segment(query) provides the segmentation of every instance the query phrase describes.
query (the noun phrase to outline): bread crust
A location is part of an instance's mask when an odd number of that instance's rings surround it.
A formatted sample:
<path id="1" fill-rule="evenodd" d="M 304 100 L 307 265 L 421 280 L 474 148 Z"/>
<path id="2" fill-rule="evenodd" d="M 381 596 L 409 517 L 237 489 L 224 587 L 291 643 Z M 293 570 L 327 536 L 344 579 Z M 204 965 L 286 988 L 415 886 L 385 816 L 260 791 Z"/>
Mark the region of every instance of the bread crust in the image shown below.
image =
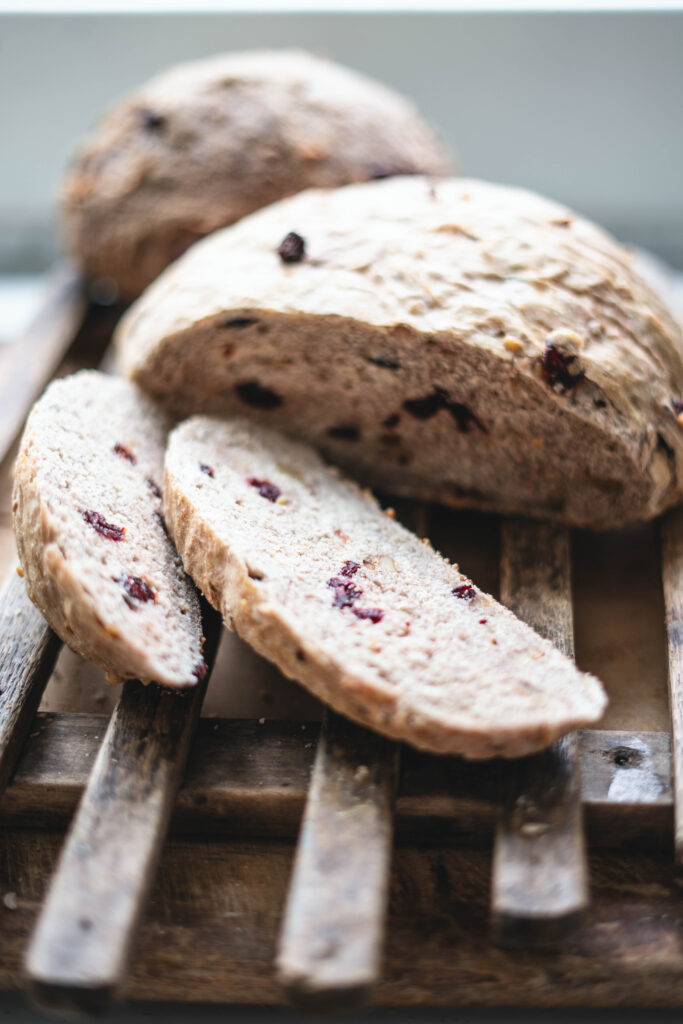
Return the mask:
<path id="1" fill-rule="evenodd" d="M 129 311 L 117 334 L 124 371 L 175 413 L 246 414 L 305 439 L 363 482 L 397 494 L 509 514 L 531 515 L 584 527 L 613 528 L 651 518 L 680 500 L 683 467 L 683 344 L 679 325 L 634 270 L 628 254 L 600 230 L 559 205 L 525 191 L 463 179 L 435 181 L 413 177 L 350 186 L 333 191 L 311 190 L 276 204 L 205 240 L 165 273 Z M 276 253 L 279 241 L 292 230 L 304 237 L 307 254 L 296 264 L 283 263 Z"/>
<path id="2" fill-rule="evenodd" d="M 283 50 L 228 54 L 178 66 L 160 74 L 113 108 L 80 151 L 62 189 L 62 218 L 67 246 L 90 278 L 114 278 L 122 298 L 133 298 L 192 243 L 218 227 L 229 224 L 267 204 L 311 186 L 331 187 L 395 173 L 448 173 L 452 165 L 444 147 L 406 99 L 363 75 L 303 52 Z"/>
<path id="3" fill-rule="evenodd" d="M 321 462 L 311 449 L 250 423 L 195 417 L 176 428 L 170 436 L 164 472 L 164 510 L 169 529 L 188 572 L 228 625 L 257 650 L 339 712 L 390 737 L 436 753 L 461 754 L 469 758 L 516 757 L 541 749 L 565 732 L 598 719 L 607 703 L 599 681 L 577 670 L 571 662 L 489 596 L 475 589 L 463 599 L 453 591 L 471 582 L 381 510 L 374 499 Z M 381 604 L 382 617 L 372 622 L 363 606 Z M 273 483 L 280 494 L 264 498 L 258 487 Z M 340 586 L 352 604 L 336 599 Z"/>

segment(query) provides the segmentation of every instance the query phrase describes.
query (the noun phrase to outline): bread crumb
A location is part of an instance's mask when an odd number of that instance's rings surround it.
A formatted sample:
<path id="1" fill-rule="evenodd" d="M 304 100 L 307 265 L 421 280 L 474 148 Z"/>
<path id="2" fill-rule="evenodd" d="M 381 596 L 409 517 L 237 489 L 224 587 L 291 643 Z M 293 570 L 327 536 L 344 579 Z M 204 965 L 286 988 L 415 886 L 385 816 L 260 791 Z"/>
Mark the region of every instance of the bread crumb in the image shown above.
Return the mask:
<path id="1" fill-rule="evenodd" d="M 396 514 L 395 510 L 391 507 L 390 507 L 386 509 L 386 514 L 389 518 L 394 519 L 396 518 Z"/>
<path id="2" fill-rule="evenodd" d="M 22 578 L 24 577 L 24 573 L 20 565 L 16 567 L 16 572 L 19 577 Z"/>
<path id="3" fill-rule="evenodd" d="M 683 427 L 683 412 L 682 412 L 677 415 L 677 420 L 678 424 L 682 429 Z M 23 572 L 18 574 L 23 575 Z"/>

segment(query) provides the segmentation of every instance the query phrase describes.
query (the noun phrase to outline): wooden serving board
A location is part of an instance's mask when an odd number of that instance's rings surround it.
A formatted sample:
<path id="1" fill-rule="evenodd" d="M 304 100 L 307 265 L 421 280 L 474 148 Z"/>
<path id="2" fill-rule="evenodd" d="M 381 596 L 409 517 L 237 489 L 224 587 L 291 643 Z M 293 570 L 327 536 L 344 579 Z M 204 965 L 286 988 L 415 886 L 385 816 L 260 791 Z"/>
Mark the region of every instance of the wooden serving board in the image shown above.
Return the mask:
<path id="1" fill-rule="evenodd" d="M 331 715 L 322 725 L 318 703 L 224 631 L 198 726 L 162 696 L 130 686 L 110 718 L 120 694 L 93 668 L 59 646 L 27 601 L 16 577 L 0 606 L 0 786 L 9 777 L 0 805 L 0 987 L 19 988 L 28 974 L 33 992 L 50 1005 L 102 1009 L 123 991 L 134 998 L 264 1004 L 293 1000 L 316 1009 L 339 1009 L 369 998 L 382 1005 L 683 1006 L 683 904 L 676 873 L 683 799 L 680 638 L 683 634 L 683 523 L 677 513 L 660 525 L 596 536 L 543 526 L 413 505 L 398 503 L 397 515 L 533 624 L 604 680 L 612 703 L 599 729 L 584 732 L 539 758 L 473 765 L 394 747 Z M 14 566 L 10 498 L 12 443 L 23 414 L 52 374 L 101 362 L 118 312 L 87 307 L 74 276 L 59 272 L 35 327 L 0 364 L 0 410 L 8 409 L 0 444 L 0 575 Z M 302 816 L 305 822 L 293 875 L 294 853 Z M 176 798 L 186 748 L 190 758 Z M 170 839 L 162 845 L 170 813 Z"/>

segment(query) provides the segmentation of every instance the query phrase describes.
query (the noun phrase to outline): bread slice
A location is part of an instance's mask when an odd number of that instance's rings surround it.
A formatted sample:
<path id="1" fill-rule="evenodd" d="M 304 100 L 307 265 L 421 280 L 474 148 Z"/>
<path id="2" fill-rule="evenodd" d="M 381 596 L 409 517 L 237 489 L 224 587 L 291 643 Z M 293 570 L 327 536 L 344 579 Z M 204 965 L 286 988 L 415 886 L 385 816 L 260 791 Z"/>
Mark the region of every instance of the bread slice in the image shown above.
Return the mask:
<path id="1" fill-rule="evenodd" d="M 52 383 L 31 411 L 22 439 L 16 466 L 13 500 L 14 531 L 28 594 L 64 642 L 103 669 L 112 683 L 134 678 L 174 687 L 193 687 L 206 670 L 202 657 L 201 621 L 198 597 L 166 532 L 160 508 L 163 455 L 168 425 L 165 416 L 130 383 L 91 370 Z"/>
<path id="2" fill-rule="evenodd" d="M 431 181 L 405 177 L 326 191 L 310 191 L 278 203 L 203 241 L 161 277 L 125 317 L 118 338 L 125 371 L 177 413 L 245 414 L 307 440 L 362 481 L 392 493 L 511 514 L 530 515 L 586 527 L 609 528 L 650 518 L 679 500 L 683 483 L 683 345 L 679 326 L 633 269 L 628 255 L 600 230 L 555 203 L 517 189 L 464 180 Z M 299 263 L 284 262 L 276 250 L 292 231 L 306 243 Z"/>
<path id="3" fill-rule="evenodd" d="M 164 512 L 170 531 L 190 575 L 231 627 L 256 649 L 344 715 L 390 736 L 434 752 L 478 758 L 522 755 L 540 749 L 566 731 L 598 720 L 607 702 L 599 681 L 577 670 L 573 663 L 460 573 L 429 546 L 382 512 L 374 498 L 343 478 L 308 447 L 254 424 L 197 416 L 181 424 L 170 435 L 164 471 Z"/>
<path id="4" fill-rule="evenodd" d="M 133 298 L 190 244 L 204 235 L 282 197 L 312 186 L 329 187 L 386 175 L 415 173 L 444 174 L 452 169 L 445 148 L 411 103 L 390 89 L 354 71 L 300 51 L 277 50 L 226 54 L 174 67 L 155 77 L 113 108 L 81 150 L 63 187 L 63 223 L 69 248 L 90 277 L 113 277 L 122 295 Z"/>

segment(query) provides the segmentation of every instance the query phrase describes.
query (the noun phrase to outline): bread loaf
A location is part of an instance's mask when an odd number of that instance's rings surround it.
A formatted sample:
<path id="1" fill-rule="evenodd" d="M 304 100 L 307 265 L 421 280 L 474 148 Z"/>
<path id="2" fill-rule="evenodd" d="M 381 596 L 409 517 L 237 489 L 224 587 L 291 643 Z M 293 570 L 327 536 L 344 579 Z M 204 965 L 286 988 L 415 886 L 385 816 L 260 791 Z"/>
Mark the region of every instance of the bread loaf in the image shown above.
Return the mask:
<path id="1" fill-rule="evenodd" d="M 311 190 L 271 206 L 204 240 L 160 278 L 127 314 L 117 337 L 123 364 L 131 378 L 177 413 L 245 414 L 308 440 L 362 481 L 397 494 L 505 513 L 532 515 L 579 526 L 607 528 L 648 519 L 679 500 L 683 467 L 683 347 L 680 327 L 634 270 L 627 253 L 596 227 L 557 204 L 521 190 L 473 181 L 405 177 L 329 190 Z"/>
<path id="2" fill-rule="evenodd" d="M 63 188 L 63 222 L 68 247 L 90 277 L 112 277 L 123 297 L 135 296 L 196 239 L 269 203 L 310 186 L 333 186 L 394 174 L 447 173 L 451 165 L 444 148 L 410 103 L 389 89 L 360 74 L 303 52 L 284 50 L 228 54 L 175 67 L 153 79 L 114 108 L 78 154 Z"/>

